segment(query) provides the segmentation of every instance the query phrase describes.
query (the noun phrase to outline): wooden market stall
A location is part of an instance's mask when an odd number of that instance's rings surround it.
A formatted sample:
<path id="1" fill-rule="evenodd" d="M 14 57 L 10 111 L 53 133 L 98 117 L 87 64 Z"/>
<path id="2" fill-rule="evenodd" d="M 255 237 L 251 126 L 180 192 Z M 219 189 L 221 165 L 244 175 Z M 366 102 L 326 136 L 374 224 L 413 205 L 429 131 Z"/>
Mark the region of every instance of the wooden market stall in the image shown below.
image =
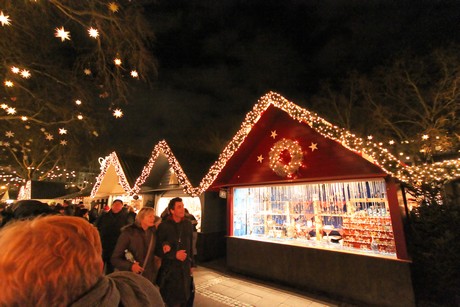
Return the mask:
<path id="1" fill-rule="evenodd" d="M 132 189 L 136 181 L 148 160 L 147 157 L 133 155 L 119 154 L 113 152 L 104 158 L 100 158 L 100 172 L 92 189 L 91 193 L 91 197 L 94 203 L 100 204 L 99 208 L 101 209 L 106 204 L 110 206 L 114 199 L 121 199 L 124 203 L 132 206 L 137 210 L 141 208 L 147 200 L 143 199 L 132 193 Z"/>
<path id="2" fill-rule="evenodd" d="M 386 306 L 411 306 L 415 305 L 410 273 L 410 259 L 407 252 L 402 220 L 402 207 L 396 174 L 405 167 L 384 148 L 370 140 L 363 140 L 289 101 L 276 93 L 270 92 L 262 98 L 247 115 L 240 129 L 201 182 L 199 190 L 220 191 L 227 196 L 228 219 L 227 266 L 234 271 L 284 283 L 296 287 L 322 292 L 360 304 Z"/>
<path id="3" fill-rule="evenodd" d="M 196 227 L 198 240 L 197 245 L 197 258 L 202 261 L 207 260 L 221 256 L 220 252 L 225 249 L 220 248 L 224 244 L 225 228 L 225 202 L 217 197 L 214 192 L 197 193 L 194 184 L 198 184 L 207 168 L 202 166 L 202 161 L 208 161 L 206 155 L 190 151 L 177 151 L 183 154 L 181 162 L 186 162 L 181 164 L 176 157 L 177 152 L 173 152 L 167 142 L 163 140 L 157 143 L 152 150 L 150 157 L 133 187 L 131 193 L 137 195 L 141 195 L 145 199 L 149 198 L 153 200 L 153 205 L 159 217 L 166 208 L 171 198 L 177 197 L 181 197 L 184 203 L 185 208 L 196 218 L 198 223 Z M 214 159 L 209 161 L 207 167 L 215 160 L 215 156 Z"/>

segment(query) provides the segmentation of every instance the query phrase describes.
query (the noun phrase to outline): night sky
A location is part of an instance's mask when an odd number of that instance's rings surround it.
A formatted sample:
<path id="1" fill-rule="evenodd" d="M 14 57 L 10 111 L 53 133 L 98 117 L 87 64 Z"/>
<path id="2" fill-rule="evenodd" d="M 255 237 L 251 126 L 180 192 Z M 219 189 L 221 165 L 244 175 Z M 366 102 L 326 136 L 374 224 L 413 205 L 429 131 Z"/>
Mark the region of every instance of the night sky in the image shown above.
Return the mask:
<path id="1" fill-rule="evenodd" d="M 311 1 L 277 0 L 168 1 L 164 0 L 145 7 L 157 39 L 151 49 L 158 61 L 158 74 L 152 77 L 150 86 L 139 85 L 133 93 L 132 102 L 124 108 L 125 118 L 107 124 L 112 125 L 110 139 L 111 150 L 148 155 L 159 140 L 164 139 L 173 147 L 173 151 L 192 148 L 202 151 L 218 153 L 238 129 L 246 114 L 262 95 L 271 90 L 276 91 L 295 103 L 308 109 L 311 96 L 315 94 L 322 80 L 329 79 L 337 82 L 350 71 L 368 72 L 378 65 L 383 65 L 393 57 L 408 49 L 421 54 L 428 53 L 432 49 L 459 42 L 460 28 L 460 1 L 355 1 L 325 0 Z"/>

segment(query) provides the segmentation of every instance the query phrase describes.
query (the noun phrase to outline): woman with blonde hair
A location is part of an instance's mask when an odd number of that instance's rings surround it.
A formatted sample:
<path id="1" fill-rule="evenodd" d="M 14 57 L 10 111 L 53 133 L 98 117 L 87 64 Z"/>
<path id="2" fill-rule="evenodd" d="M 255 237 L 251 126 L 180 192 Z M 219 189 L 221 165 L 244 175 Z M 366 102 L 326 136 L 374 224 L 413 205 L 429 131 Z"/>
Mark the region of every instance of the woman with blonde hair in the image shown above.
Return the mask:
<path id="1" fill-rule="evenodd" d="M 137 214 L 135 222 L 122 228 L 121 234 L 118 240 L 111 258 L 111 262 L 115 268 L 121 271 L 130 271 L 142 275 L 154 284 L 159 266 L 160 258 L 154 255 L 154 251 L 156 240 L 156 230 L 155 225 L 159 218 L 155 214 L 154 208 L 144 207 Z"/>
<path id="2" fill-rule="evenodd" d="M 103 272 L 102 249 L 98 231 L 95 227 L 83 219 L 76 217 L 54 215 L 10 223 L 0 231 L 0 287 L 1 291 L 0 300 L 0 306 L 131 306 L 135 305 L 150 306 L 165 306 L 157 289 L 143 278 L 129 272 L 119 272 L 104 276 Z"/>

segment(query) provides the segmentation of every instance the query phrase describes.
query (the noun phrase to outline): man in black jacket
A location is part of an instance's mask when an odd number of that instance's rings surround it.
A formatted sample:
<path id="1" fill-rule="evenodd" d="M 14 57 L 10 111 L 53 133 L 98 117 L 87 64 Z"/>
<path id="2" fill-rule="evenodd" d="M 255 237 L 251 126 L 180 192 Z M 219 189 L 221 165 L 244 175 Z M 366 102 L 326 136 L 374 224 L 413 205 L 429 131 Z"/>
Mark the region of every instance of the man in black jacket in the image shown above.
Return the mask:
<path id="1" fill-rule="evenodd" d="M 185 218 L 184 205 L 181 198 L 172 198 L 168 205 L 169 217 L 159 225 L 158 232 L 156 250 L 156 255 L 162 259 L 162 263 L 158 275 L 157 282 L 160 288 L 160 292 L 167 306 L 192 306 L 194 297 L 193 286 L 192 271 L 191 267 L 194 266 L 193 260 L 192 237 L 193 228 L 189 219 Z"/>
<path id="2" fill-rule="evenodd" d="M 114 268 L 110 261 L 111 256 L 113 252 L 119 236 L 121 232 L 121 228 L 129 223 L 127 213 L 123 211 L 123 200 L 117 199 L 113 201 L 111 209 L 106 213 L 99 217 L 95 224 L 98 229 L 100 236 L 102 244 L 102 250 L 103 248 L 102 256 L 104 263 L 105 270 L 105 274 L 109 274 L 113 272 Z"/>

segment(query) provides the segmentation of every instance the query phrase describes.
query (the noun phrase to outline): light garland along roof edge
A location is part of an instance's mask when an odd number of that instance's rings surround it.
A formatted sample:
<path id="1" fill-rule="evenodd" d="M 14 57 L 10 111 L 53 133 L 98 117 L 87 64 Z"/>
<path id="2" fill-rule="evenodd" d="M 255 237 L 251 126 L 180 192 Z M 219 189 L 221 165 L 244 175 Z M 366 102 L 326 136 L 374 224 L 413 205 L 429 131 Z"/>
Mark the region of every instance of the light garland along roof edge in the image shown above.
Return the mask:
<path id="1" fill-rule="evenodd" d="M 220 155 L 217 161 L 213 164 L 196 189 L 194 194 L 199 195 L 208 189 L 212 184 L 226 164 L 244 142 L 247 136 L 266 110 L 272 105 L 282 110 L 295 120 L 305 123 L 323 136 L 337 142 L 347 149 L 356 153 L 372 163 L 378 166 L 386 173 L 404 182 L 420 182 L 422 177 L 426 179 L 434 181 L 445 180 L 451 180 L 460 177 L 459 167 L 460 159 L 447 160 L 439 163 L 427 164 L 420 166 L 408 166 L 401 161 L 382 146 L 370 140 L 365 140 L 346 130 L 332 124 L 316 114 L 301 107 L 288 100 L 279 94 L 274 92 L 270 92 L 260 98 L 251 111 L 247 113 L 240 129 L 224 149 Z"/>

